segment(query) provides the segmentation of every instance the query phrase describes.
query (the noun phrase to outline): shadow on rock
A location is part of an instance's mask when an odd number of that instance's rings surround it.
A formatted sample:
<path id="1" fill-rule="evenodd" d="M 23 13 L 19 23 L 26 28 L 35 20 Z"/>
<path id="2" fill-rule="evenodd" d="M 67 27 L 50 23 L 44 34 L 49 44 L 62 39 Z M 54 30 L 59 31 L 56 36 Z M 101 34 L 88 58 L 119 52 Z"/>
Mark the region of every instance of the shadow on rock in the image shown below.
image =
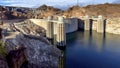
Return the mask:
<path id="1" fill-rule="evenodd" d="M 20 49 L 10 51 L 7 56 L 7 58 L 6 56 L 9 68 L 20 68 L 21 67 L 23 63 L 27 61 L 26 52 L 26 48 L 22 47 L 18 48 Z"/>

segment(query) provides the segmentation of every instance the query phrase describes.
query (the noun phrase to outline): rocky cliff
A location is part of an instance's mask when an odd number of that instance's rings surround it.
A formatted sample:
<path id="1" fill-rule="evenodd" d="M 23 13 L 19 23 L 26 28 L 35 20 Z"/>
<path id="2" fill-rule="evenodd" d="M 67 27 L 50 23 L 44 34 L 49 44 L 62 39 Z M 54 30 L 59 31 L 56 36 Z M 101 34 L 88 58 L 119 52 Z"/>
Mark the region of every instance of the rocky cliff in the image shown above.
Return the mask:
<path id="1" fill-rule="evenodd" d="M 7 43 L 6 49 L 7 47 L 8 52 L 17 48 L 21 47 L 25 47 L 26 49 L 27 54 L 25 55 L 27 55 L 27 59 L 29 63 L 27 64 L 28 68 L 57 68 L 58 64 L 58 59 L 60 55 L 60 51 L 55 47 L 43 41 L 47 41 L 43 38 L 41 38 L 27 35 L 19 34 L 16 35 L 16 36 L 10 39 L 6 39 L 6 45 Z"/>
<path id="2" fill-rule="evenodd" d="M 61 55 L 61 51 L 59 49 L 52 45 L 50 43 L 44 36 L 45 36 L 45 30 L 42 28 L 34 24 L 28 20 L 23 21 L 25 22 L 13 23 L 8 23 L 8 25 L 7 26 L 3 26 L 3 29 L 5 30 L 2 31 L 4 36 L 3 38 L 3 42 L 5 43 L 4 47 L 5 47 L 7 54 L 8 66 L 11 68 L 21 68 L 19 67 L 24 68 L 57 68 L 58 66 L 58 62 L 59 58 Z M 21 50 L 19 49 L 24 48 Z M 25 47 L 25 51 L 24 49 Z"/>

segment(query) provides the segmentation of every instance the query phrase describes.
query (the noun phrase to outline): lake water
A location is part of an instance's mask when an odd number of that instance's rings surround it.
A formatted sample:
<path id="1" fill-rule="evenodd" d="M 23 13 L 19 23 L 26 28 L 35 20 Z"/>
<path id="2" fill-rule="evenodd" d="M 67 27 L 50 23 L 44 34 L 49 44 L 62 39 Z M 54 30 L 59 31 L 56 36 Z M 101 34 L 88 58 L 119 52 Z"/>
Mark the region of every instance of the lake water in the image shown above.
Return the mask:
<path id="1" fill-rule="evenodd" d="M 100 34 L 94 31 L 92 32 L 87 31 L 83 32 L 78 31 L 74 33 L 67 35 L 70 36 L 66 38 L 71 38 L 71 39 L 67 41 L 67 45 L 65 54 L 66 56 L 66 62 L 65 67 L 68 68 L 120 68 L 120 35 L 106 34 Z"/>

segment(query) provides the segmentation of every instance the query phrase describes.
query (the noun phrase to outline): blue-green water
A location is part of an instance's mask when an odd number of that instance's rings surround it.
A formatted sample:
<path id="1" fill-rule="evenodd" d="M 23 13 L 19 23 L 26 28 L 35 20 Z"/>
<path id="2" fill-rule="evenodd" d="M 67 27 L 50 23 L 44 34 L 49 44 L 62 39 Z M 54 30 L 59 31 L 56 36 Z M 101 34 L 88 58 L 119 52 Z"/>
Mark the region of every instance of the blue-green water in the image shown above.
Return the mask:
<path id="1" fill-rule="evenodd" d="M 73 34 L 68 36 L 71 37 L 73 37 L 73 39 L 67 41 L 66 54 L 66 65 L 65 63 L 66 68 L 120 68 L 120 35 L 107 34 L 103 35 L 105 34 L 100 34 L 94 31 L 92 32 L 91 33 L 87 31 L 83 32 L 77 31 L 79 32 L 76 32 L 73 36 Z"/>

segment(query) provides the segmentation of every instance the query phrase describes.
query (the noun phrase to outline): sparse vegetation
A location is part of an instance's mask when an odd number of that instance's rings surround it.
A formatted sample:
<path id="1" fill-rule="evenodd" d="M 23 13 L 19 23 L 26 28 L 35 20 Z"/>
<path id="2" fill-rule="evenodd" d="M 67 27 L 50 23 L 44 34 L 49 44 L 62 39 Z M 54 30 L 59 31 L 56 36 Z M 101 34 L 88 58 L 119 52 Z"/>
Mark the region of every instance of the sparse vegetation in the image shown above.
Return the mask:
<path id="1" fill-rule="evenodd" d="M 5 57 L 7 55 L 7 51 L 6 50 L 2 45 L 2 41 L 0 41 L 0 55 Z"/>

